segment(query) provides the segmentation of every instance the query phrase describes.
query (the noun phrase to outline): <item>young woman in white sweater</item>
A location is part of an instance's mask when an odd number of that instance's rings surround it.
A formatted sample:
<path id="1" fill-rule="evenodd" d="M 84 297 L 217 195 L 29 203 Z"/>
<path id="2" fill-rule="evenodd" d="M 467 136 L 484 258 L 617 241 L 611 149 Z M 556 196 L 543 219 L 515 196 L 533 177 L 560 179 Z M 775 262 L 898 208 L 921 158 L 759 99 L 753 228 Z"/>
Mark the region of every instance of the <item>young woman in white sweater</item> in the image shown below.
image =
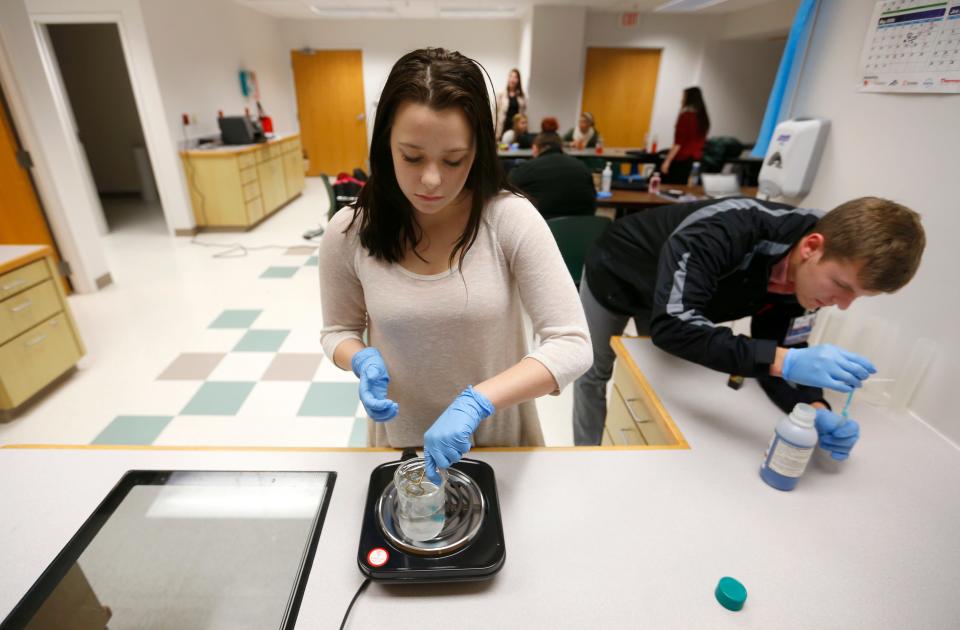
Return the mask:
<path id="1" fill-rule="evenodd" d="M 320 247 L 321 294 L 323 315 L 322 342 L 325 352 L 341 369 L 352 369 L 360 379 L 360 398 L 371 419 L 369 440 L 374 446 L 423 447 L 430 477 L 459 460 L 474 443 L 485 446 L 543 444 L 534 399 L 563 389 L 592 364 L 590 337 L 578 295 L 550 231 L 532 203 L 510 190 L 498 162 L 489 97 L 479 64 L 456 52 L 427 48 L 406 54 L 393 67 L 380 98 L 371 144 L 370 175 L 355 207 L 343 209 L 332 218 Z M 523 309 L 530 315 L 539 344 L 529 351 L 522 321 Z"/>

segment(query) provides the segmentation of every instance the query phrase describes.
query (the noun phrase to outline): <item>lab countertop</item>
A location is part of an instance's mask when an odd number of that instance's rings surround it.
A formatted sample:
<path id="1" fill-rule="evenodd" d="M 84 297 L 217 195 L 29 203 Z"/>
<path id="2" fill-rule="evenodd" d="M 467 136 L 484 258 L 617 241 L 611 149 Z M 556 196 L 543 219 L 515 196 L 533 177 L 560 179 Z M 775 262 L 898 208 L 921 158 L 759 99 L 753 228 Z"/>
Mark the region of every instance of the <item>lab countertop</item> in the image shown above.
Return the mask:
<path id="1" fill-rule="evenodd" d="M 241 145 L 226 145 L 218 144 L 203 148 L 197 148 L 181 151 L 181 155 L 195 157 L 214 156 L 218 156 L 226 154 L 237 154 L 257 150 L 258 148 L 273 144 L 299 136 L 299 133 L 280 133 L 273 135 L 264 142 Z"/>
<path id="2" fill-rule="evenodd" d="M 629 628 L 956 628 L 960 613 L 960 537 L 956 534 L 960 518 L 960 452 L 910 416 L 854 402 L 851 415 L 861 421 L 863 435 L 850 461 L 831 473 L 812 464 L 794 492 L 783 493 L 766 486 L 757 475 L 762 456 L 780 413 L 751 381 L 738 392 L 726 387 L 726 376 L 684 362 L 655 349 L 648 340 L 625 339 L 625 344 L 683 433 L 691 449 L 476 449 L 470 456 L 490 463 L 496 471 L 507 553 L 504 567 L 491 581 L 443 585 L 371 585 L 355 604 L 347 627 L 360 628 Z M 129 468 L 336 470 L 338 475 L 298 619 L 297 628 L 336 628 L 362 578 L 355 562 L 363 505 L 370 473 L 376 465 L 397 458 L 398 453 L 372 450 L 302 450 L 12 449 L 0 449 L 0 494 L 4 502 L 0 532 L 0 617 L 5 616 L 118 479 Z M 733 614 L 715 602 L 712 590 L 723 575 L 737 578 L 749 593 L 745 608 Z"/>

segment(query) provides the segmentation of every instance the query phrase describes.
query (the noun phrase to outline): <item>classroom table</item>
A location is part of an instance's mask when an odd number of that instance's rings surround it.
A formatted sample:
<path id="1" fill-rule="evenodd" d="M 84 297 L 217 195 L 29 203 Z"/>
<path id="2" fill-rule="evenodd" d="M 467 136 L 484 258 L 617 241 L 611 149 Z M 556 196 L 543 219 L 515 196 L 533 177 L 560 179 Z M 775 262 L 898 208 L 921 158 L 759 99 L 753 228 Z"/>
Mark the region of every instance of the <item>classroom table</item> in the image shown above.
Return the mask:
<path id="1" fill-rule="evenodd" d="M 598 207 L 604 207 L 615 208 L 623 213 L 629 213 L 658 206 L 705 199 L 703 188 L 699 186 L 661 185 L 661 194 L 654 194 L 647 191 L 612 189 L 610 197 L 597 198 L 596 203 Z M 757 193 L 757 187 L 742 187 L 740 196 L 749 197 L 755 197 Z M 678 196 L 664 194 L 668 190 L 681 191 L 682 195 Z M 693 196 L 697 199 L 691 199 L 685 196 Z"/>
<path id="2" fill-rule="evenodd" d="M 608 161 L 634 164 L 651 163 L 655 164 L 660 162 L 660 157 L 656 154 L 644 153 L 642 148 L 620 147 L 604 147 L 601 153 L 597 153 L 596 149 L 589 149 L 577 150 L 564 148 L 564 154 L 583 159 L 592 158 Z M 533 158 L 532 149 L 519 149 L 511 150 L 498 150 L 498 156 L 502 159 L 516 159 L 520 160 Z"/>
<path id="3" fill-rule="evenodd" d="M 782 416 L 751 379 L 738 392 L 726 387 L 727 376 L 675 358 L 655 348 L 648 339 L 622 341 L 684 436 L 689 449 L 642 446 L 473 450 L 469 456 L 489 463 L 495 469 L 506 543 L 506 565 L 490 581 L 455 584 L 372 585 L 358 598 L 346 626 L 351 629 L 448 627 L 472 628 L 678 628 L 807 630 L 811 628 L 956 628 L 960 613 L 960 538 L 956 535 L 960 516 L 960 455 L 957 448 L 909 414 L 854 401 L 850 415 L 862 423 L 862 437 L 850 460 L 838 467 L 810 466 L 794 492 L 775 491 L 759 478 L 758 470 L 773 429 Z M 373 467 L 398 457 L 398 451 L 367 449 L 46 448 L 0 448 L 0 496 L 5 497 L 0 531 L 0 617 L 5 616 L 118 479 L 128 469 L 334 470 L 338 474 L 296 628 L 336 628 L 363 577 L 357 566 L 357 546 L 366 486 Z M 714 600 L 714 587 L 723 575 L 743 582 L 749 595 L 742 611 L 730 613 Z"/>

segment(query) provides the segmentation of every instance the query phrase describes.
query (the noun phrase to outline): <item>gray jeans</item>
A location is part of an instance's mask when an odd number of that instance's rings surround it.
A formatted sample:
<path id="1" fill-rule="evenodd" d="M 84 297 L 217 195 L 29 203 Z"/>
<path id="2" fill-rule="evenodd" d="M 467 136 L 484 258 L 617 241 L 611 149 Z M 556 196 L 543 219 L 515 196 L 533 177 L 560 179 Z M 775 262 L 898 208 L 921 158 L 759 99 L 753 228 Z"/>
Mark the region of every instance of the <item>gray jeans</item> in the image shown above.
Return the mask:
<path id="1" fill-rule="evenodd" d="M 601 441 L 606 414 L 606 385 L 611 377 L 615 358 L 615 354 L 610 344 L 610 337 L 622 334 L 630 317 L 612 312 L 598 302 L 590 291 L 585 274 L 580 281 L 580 295 L 593 345 L 593 363 L 590 369 L 575 382 L 573 419 L 574 441 L 576 446 L 599 445 Z M 635 318 L 639 335 L 649 334 L 649 316 Z"/>

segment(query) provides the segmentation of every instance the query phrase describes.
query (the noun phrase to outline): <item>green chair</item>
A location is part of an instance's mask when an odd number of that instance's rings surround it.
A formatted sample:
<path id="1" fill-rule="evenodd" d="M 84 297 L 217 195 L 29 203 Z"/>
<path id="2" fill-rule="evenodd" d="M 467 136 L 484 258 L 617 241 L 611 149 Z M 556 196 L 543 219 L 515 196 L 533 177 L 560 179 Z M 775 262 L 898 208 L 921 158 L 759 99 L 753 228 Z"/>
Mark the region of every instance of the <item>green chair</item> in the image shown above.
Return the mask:
<path id="1" fill-rule="evenodd" d="M 324 173 L 320 173 L 320 177 L 324 183 L 329 200 L 328 219 L 332 219 L 333 215 L 339 210 L 335 193 L 332 185 L 330 181 L 330 177 Z"/>
<path id="2" fill-rule="evenodd" d="M 582 272 L 586 254 L 593 243 L 612 221 L 608 218 L 594 215 L 570 216 L 553 218 L 547 221 L 549 227 L 557 243 L 563 258 L 575 283 L 579 287 Z"/>

